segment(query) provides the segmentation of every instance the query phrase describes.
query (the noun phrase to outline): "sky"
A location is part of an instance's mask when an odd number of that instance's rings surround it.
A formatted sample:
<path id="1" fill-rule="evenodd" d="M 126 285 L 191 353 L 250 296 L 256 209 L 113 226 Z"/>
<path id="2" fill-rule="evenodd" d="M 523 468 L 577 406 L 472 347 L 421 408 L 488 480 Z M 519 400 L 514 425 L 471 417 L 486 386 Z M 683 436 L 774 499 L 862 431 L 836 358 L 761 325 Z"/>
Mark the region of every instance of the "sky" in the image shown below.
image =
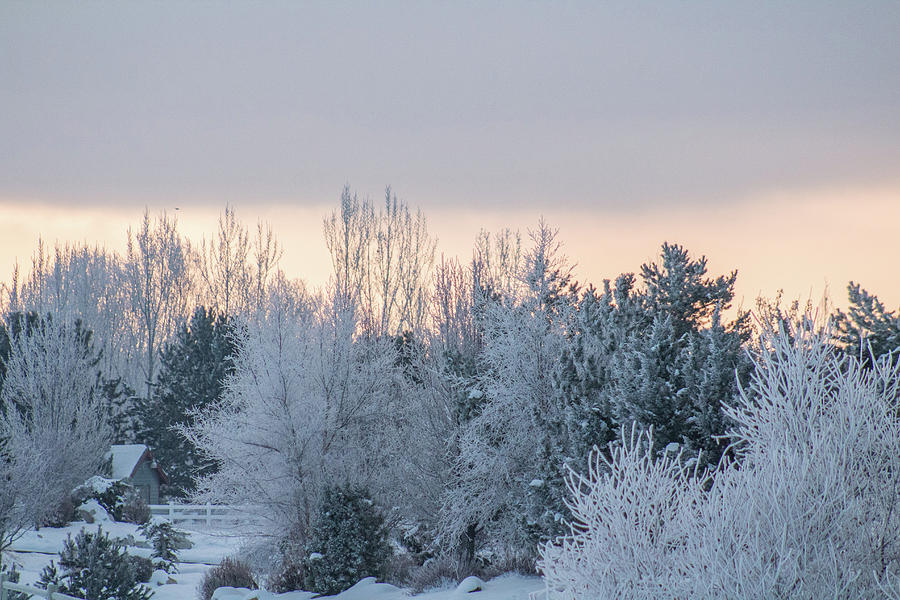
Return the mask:
<path id="1" fill-rule="evenodd" d="M 709 258 L 714 275 L 738 269 L 738 301 L 750 307 L 757 294 L 818 299 L 827 287 L 839 307 L 852 278 L 894 307 L 900 306 L 896 259 L 900 249 L 900 52 L 896 50 L 900 3 L 757 2 L 753 3 L 648 2 L 193 2 L 189 3 L 29 2 L 0 0 L 0 277 L 6 278 L 15 260 L 26 264 L 40 234 L 47 240 L 97 241 L 121 250 L 127 224 L 136 224 L 144 208 L 177 214 L 183 230 L 194 239 L 214 232 L 216 216 L 228 202 L 247 223 L 268 219 L 285 246 L 284 269 L 317 285 L 327 279 L 328 261 L 321 233 L 322 218 L 335 207 L 344 184 L 376 200 L 390 184 L 401 199 L 423 210 L 444 254 L 466 256 L 479 229 L 532 228 L 541 215 L 558 228 L 580 279 L 597 283 L 655 258 L 662 241 L 678 242 Z"/>

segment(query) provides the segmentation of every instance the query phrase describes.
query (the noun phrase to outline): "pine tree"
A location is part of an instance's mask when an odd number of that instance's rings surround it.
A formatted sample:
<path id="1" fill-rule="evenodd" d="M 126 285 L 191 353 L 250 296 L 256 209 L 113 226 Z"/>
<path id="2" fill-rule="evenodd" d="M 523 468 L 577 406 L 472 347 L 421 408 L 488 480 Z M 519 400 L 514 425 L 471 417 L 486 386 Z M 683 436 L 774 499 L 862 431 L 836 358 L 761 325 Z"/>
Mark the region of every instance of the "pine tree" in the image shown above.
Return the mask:
<path id="1" fill-rule="evenodd" d="M 165 491 L 169 495 L 184 496 L 192 490 L 196 476 L 212 472 L 214 465 L 206 464 L 196 447 L 176 430 L 175 426 L 193 424 L 193 411 L 207 406 L 220 398 L 225 378 L 233 371 L 232 360 L 234 345 L 230 335 L 232 327 L 226 316 L 203 307 L 197 307 L 190 322 L 182 325 L 175 337 L 162 351 L 157 393 L 151 401 L 143 400 L 139 408 L 141 427 L 139 440 L 148 445 L 171 480 Z"/>
<path id="2" fill-rule="evenodd" d="M 327 595 L 340 593 L 365 577 L 373 576 L 382 579 L 392 551 L 387 539 L 388 530 L 385 526 L 383 517 L 364 488 L 347 486 L 327 488 L 324 494 L 317 518 L 313 523 L 308 544 L 308 555 L 305 573 L 305 585 L 308 590 Z"/>
<path id="3" fill-rule="evenodd" d="M 714 311 L 728 309 L 734 296 L 734 286 L 738 271 L 714 279 L 707 277 L 706 256 L 693 260 L 684 246 L 666 243 L 662 244 L 660 262 L 641 265 L 641 276 L 645 286 L 644 303 L 650 317 L 658 313 L 664 313 L 670 317 L 675 338 L 679 338 L 689 331 L 695 331 L 707 325 Z"/>
<path id="4" fill-rule="evenodd" d="M 613 362 L 612 393 L 614 400 L 613 408 L 615 419 L 619 424 L 637 423 L 642 430 L 654 426 L 656 441 L 664 446 L 672 442 L 680 443 L 687 429 L 687 422 L 690 417 L 690 401 L 686 396 L 677 368 L 682 359 L 682 348 L 670 316 L 657 314 L 647 330 L 637 334 L 631 334 Z"/>
<path id="5" fill-rule="evenodd" d="M 732 400 L 738 392 L 734 377 L 746 374 L 749 365 L 741 347 L 749 338 L 749 312 L 740 311 L 734 320 L 726 324 L 721 323 L 721 313 L 731 307 L 737 272 L 715 278 L 707 277 L 706 258 L 692 259 L 686 249 L 676 244 L 663 243 L 660 262 L 642 265 L 641 272 L 645 289 L 641 295 L 643 313 L 630 331 L 613 376 L 618 426 L 629 428 L 633 421 L 643 428 L 654 427 L 654 438 L 662 450 L 674 443 L 686 446 L 689 453 L 705 450 L 704 461 L 716 462 L 722 451 L 714 437 L 726 434 L 728 424 L 722 414 L 723 403 Z"/>
<path id="6" fill-rule="evenodd" d="M 838 310 L 835 320 L 837 339 L 844 347 L 847 354 L 861 360 L 866 364 L 870 364 L 872 359 L 900 349 L 900 315 L 886 309 L 883 303 L 856 283 L 851 282 L 848 286 L 849 306 L 847 314 Z"/>
<path id="7" fill-rule="evenodd" d="M 745 377 L 750 364 L 742 349 L 749 336 L 749 315 L 743 311 L 730 323 L 722 323 L 721 313 L 732 299 L 736 273 L 714 278 L 706 277 L 706 258 L 694 260 L 682 246 L 663 244 L 659 262 L 641 266 L 643 290 L 637 288 L 634 274 L 621 274 L 612 286 L 606 281 L 602 294 L 590 288 L 580 299 L 561 359 L 562 366 L 556 377 L 553 396 L 554 416 L 547 424 L 548 432 L 543 453 L 545 470 L 528 493 L 536 499 L 543 498 L 542 537 L 561 533 L 562 521 L 571 518 L 565 502 L 567 467 L 578 467 L 594 446 L 605 451 L 619 436 L 623 426 L 630 432 L 633 423 L 644 429 L 654 427 L 658 451 L 663 451 L 672 442 L 684 447 L 686 458 L 702 450 L 701 461 L 716 464 L 724 447 L 715 438 L 727 432 L 728 424 L 722 412 L 723 403 L 734 398 L 737 392 L 736 375 Z"/>
<path id="8" fill-rule="evenodd" d="M 741 321 L 727 325 L 721 322 L 720 310 L 716 310 L 713 314 L 710 326 L 691 335 L 677 368 L 681 376 L 686 396 L 690 403 L 685 437 L 690 442 L 687 450 L 691 455 L 700 450 L 701 464 L 714 465 L 718 463 L 726 446 L 718 437 L 726 434 L 731 425 L 724 413 L 723 402 L 729 402 L 738 397 L 739 391 L 737 381 L 748 381 L 752 364 L 743 348 L 749 334 Z"/>
<path id="9" fill-rule="evenodd" d="M 53 562 L 42 571 L 39 584 L 45 588 L 50 584 L 58 585 L 58 591 L 90 600 L 148 600 L 152 595 L 152 591 L 138 584 L 134 565 L 124 547 L 122 541 L 117 538 L 112 538 L 99 527 L 96 532 L 80 531 L 74 539 L 69 535 L 59 556 L 59 570 Z"/>

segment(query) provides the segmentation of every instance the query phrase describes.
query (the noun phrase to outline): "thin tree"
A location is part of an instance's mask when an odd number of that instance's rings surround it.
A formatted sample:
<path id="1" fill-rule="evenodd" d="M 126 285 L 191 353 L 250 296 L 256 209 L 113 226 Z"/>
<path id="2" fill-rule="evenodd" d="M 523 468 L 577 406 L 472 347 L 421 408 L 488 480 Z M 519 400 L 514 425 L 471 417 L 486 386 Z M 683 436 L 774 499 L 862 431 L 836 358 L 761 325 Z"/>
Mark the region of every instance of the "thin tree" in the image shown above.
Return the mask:
<path id="1" fill-rule="evenodd" d="M 151 398 L 156 377 L 159 350 L 180 320 L 185 316 L 192 292 L 192 281 L 189 265 L 189 242 L 182 239 L 177 230 L 177 220 L 169 218 L 164 212 L 152 221 L 148 210 L 145 210 L 139 230 L 134 231 L 129 227 L 127 235 L 127 258 L 125 264 L 125 281 L 136 329 L 139 334 L 139 346 L 143 355 L 142 370 L 147 398 Z"/>

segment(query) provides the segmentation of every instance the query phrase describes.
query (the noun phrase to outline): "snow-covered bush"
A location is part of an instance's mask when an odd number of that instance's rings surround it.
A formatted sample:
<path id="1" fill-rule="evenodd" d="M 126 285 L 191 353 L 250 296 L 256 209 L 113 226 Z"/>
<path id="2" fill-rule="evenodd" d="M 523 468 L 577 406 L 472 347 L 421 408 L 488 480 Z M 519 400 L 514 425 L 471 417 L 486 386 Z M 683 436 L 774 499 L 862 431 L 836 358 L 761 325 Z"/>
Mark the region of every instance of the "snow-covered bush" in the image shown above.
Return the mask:
<path id="1" fill-rule="evenodd" d="M 651 432 L 641 433 L 633 428 L 623 444 L 613 446 L 610 457 L 595 449 L 590 458 L 588 476 L 581 476 L 573 472 L 567 480 L 571 496 L 567 502 L 575 521 L 571 525 L 571 535 L 541 547 L 541 566 L 549 589 L 560 592 L 560 597 L 637 599 L 670 597 L 681 576 L 679 566 L 684 562 L 685 542 L 697 521 L 694 491 L 701 482 L 683 466 L 680 455 L 665 452 L 658 459 Z"/>
<path id="2" fill-rule="evenodd" d="M 392 553 L 387 537 L 388 532 L 382 515 L 364 488 L 332 487 L 326 490 L 316 519 L 311 529 L 304 575 L 305 589 L 322 594 L 336 594 L 348 588 L 365 577 L 383 578 Z"/>
<path id="3" fill-rule="evenodd" d="M 282 549 L 281 556 L 278 566 L 272 574 L 268 577 L 267 584 L 267 589 L 275 593 L 281 593 L 302 590 L 304 586 L 304 572 L 305 560 L 302 551 L 296 550 L 293 552 L 286 549 Z"/>
<path id="4" fill-rule="evenodd" d="M 40 523 L 40 527 L 50 527 L 59 528 L 64 527 L 76 519 L 76 507 L 71 496 L 65 496 L 56 506 L 53 510 L 44 516 Z"/>
<path id="5" fill-rule="evenodd" d="M 150 580 L 154 571 L 153 561 L 151 559 L 140 556 L 130 555 L 128 557 L 135 575 L 135 581 L 141 583 L 148 583 Z"/>
<path id="6" fill-rule="evenodd" d="M 255 589 L 258 587 L 250 568 L 246 563 L 236 558 L 225 557 L 219 565 L 207 571 L 204 576 L 198 589 L 198 600 L 210 600 L 215 590 L 221 587 L 229 587 Z"/>
<path id="7" fill-rule="evenodd" d="M 148 522 L 150 515 L 150 511 L 140 494 L 131 484 L 125 481 L 109 479 L 98 476 L 93 476 L 71 493 L 77 503 L 81 503 L 87 500 L 96 500 L 115 521 L 142 524 Z"/>
<path id="8" fill-rule="evenodd" d="M 735 425 L 731 438 L 740 463 L 722 463 L 707 489 L 703 478 L 691 477 L 667 454 L 655 460 L 633 444 L 616 451 L 608 462 L 593 456 L 587 477 L 572 476 L 570 505 L 577 518 L 570 535 L 541 547 L 541 565 L 553 598 L 660 598 L 687 597 L 701 599 L 766 598 L 874 598 L 896 589 L 900 567 L 900 420 L 897 403 L 900 390 L 900 363 L 883 356 L 868 370 L 856 359 L 845 360 L 839 351 L 827 343 L 829 332 L 816 329 L 808 317 L 789 331 L 764 331 L 750 386 L 726 413 Z"/>
<path id="9" fill-rule="evenodd" d="M 41 572 L 39 584 L 45 588 L 51 584 L 58 586 L 58 591 L 87 600 L 149 600 L 153 593 L 139 584 L 139 574 L 130 556 L 124 549 L 121 541 L 108 535 L 98 528 L 96 532 L 80 531 L 74 539 L 69 535 L 59 555 L 58 568 L 53 562 Z"/>

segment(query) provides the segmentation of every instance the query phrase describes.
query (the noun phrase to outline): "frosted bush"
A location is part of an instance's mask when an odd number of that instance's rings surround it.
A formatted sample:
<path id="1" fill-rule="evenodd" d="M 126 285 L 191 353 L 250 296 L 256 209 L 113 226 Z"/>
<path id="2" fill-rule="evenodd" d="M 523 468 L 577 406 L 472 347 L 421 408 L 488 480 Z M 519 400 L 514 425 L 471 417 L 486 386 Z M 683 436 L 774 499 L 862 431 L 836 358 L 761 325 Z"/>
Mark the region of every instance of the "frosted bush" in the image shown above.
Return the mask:
<path id="1" fill-rule="evenodd" d="M 652 432 L 640 433 L 633 427 L 630 436 L 623 434 L 624 444 L 612 448 L 609 459 L 596 449 L 591 454 L 588 476 L 570 473 L 567 483 L 571 496 L 567 503 L 574 517 L 570 534 L 542 547 L 540 565 L 549 588 L 564 598 L 656 598 L 671 597 L 671 592 L 681 577 L 679 566 L 683 563 L 686 541 L 697 518 L 694 491 L 701 481 L 682 466 L 681 455 L 667 452 L 656 458 Z"/>

